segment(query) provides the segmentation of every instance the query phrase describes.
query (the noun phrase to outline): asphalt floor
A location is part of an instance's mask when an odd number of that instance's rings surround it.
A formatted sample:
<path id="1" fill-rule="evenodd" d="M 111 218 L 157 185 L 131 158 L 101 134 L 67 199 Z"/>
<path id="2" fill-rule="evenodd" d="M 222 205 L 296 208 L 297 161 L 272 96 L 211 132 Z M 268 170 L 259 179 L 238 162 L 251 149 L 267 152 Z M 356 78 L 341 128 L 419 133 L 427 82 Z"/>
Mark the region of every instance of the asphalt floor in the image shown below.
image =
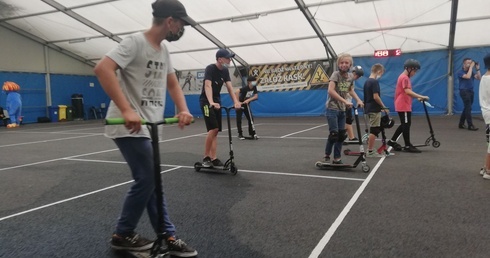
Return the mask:
<path id="1" fill-rule="evenodd" d="M 170 215 L 177 228 L 177 235 L 198 250 L 200 258 L 217 257 L 488 257 L 490 253 L 488 242 L 490 180 L 484 180 L 479 174 L 486 152 L 484 122 L 475 114 L 475 125 L 481 129 L 474 132 L 457 128 L 459 116 L 430 116 L 436 138 L 441 147 L 425 146 L 420 154 L 397 152 L 393 156 L 366 159 L 371 171 L 365 174 L 360 168 L 337 170 L 316 168 L 314 163 L 323 157 L 328 128 L 325 117 L 306 117 L 256 118 L 255 124 L 260 140 L 238 140 L 235 121 L 232 117 L 233 149 L 238 173 L 195 171 L 193 164 L 203 158 L 205 131 L 204 121 L 200 118 L 183 130 L 174 125 L 165 125 L 160 145 L 162 178 Z M 0 128 L 0 257 L 118 257 L 110 249 L 109 241 L 125 195 L 131 183 L 129 170 L 115 144 L 103 135 L 103 119 L 40 124 L 27 124 L 15 129 Z M 426 116 L 414 116 L 412 123 L 412 142 L 423 145 L 430 134 Z M 219 136 L 218 157 L 224 161 L 230 156 L 226 124 Z M 155 236 L 145 215 L 138 225 L 138 233 L 150 238 Z M 357 156 L 343 156 L 344 163 L 353 163 Z M 387 129 L 387 136 L 391 137 L 395 129 Z M 358 149 L 359 145 L 348 145 L 348 149 Z"/>

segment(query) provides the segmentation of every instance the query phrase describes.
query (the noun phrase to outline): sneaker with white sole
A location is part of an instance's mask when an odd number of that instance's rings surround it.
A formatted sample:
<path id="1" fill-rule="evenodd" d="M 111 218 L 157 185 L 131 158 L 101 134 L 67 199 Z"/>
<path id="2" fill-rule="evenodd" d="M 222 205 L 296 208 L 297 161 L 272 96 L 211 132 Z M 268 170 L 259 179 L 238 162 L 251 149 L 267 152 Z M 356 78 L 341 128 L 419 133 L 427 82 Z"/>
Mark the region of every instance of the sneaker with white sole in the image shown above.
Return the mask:
<path id="1" fill-rule="evenodd" d="M 211 162 L 214 167 L 221 167 L 225 165 L 217 158 L 213 160 L 211 161 L 213 162 Z"/>
<path id="2" fill-rule="evenodd" d="M 209 158 L 208 156 L 204 158 L 202 164 L 203 167 L 208 168 L 212 168 L 213 166 L 213 164 L 210 157 Z"/>
<path id="3" fill-rule="evenodd" d="M 369 158 L 380 158 L 385 156 L 374 151 L 369 151 L 366 153 L 366 157 Z"/>
<path id="4" fill-rule="evenodd" d="M 483 166 L 480 171 L 480 175 L 483 176 L 485 173 L 485 169 Z"/>
<path id="5" fill-rule="evenodd" d="M 490 174 L 487 173 L 489 172 L 487 172 L 483 174 L 483 179 L 490 179 Z"/>
<path id="6" fill-rule="evenodd" d="M 180 257 L 193 257 L 198 255 L 197 251 L 188 245 L 182 240 L 180 239 L 176 239 L 172 237 L 166 240 L 169 253 L 171 256 Z"/>
<path id="7" fill-rule="evenodd" d="M 111 245 L 112 249 L 116 250 L 139 251 L 143 251 L 148 250 L 152 247 L 153 243 L 154 242 L 143 237 L 136 233 L 134 233 L 128 236 L 120 236 L 116 234 L 113 234 L 111 240 Z"/>

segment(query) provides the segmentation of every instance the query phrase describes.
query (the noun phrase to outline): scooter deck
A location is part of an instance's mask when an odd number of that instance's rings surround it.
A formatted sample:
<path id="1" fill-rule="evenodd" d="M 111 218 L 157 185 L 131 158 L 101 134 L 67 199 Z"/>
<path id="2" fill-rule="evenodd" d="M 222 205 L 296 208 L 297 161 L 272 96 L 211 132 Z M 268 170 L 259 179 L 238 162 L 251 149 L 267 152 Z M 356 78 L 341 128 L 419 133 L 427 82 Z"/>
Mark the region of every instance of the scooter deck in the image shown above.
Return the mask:
<path id="1" fill-rule="evenodd" d="M 229 164 L 231 165 L 219 166 L 214 166 L 210 167 L 204 166 L 203 165 L 201 162 L 197 162 L 194 164 L 194 168 L 196 172 L 199 172 L 201 170 L 209 171 L 226 172 L 230 172 L 235 175 L 238 171 L 238 170 L 234 163 Z"/>
<path id="2" fill-rule="evenodd" d="M 319 168 L 356 168 L 353 165 L 349 164 L 335 164 L 328 162 L 321 161 L 317 161 L 315 164 L 316 167 Z"/>
<path id="3" fill-rule="evenodd" d="M 151 250 L 141 251 L 136 251 L 118 250 L 114 250 L 114 254 L 115 253 L 117 257 L 124 258 L 148 258 L 152 257 L 151 254 Z M 166 251 L 162 251 L 161 253 L 154 257 L 159 258 L 167 258 L 171 257 L 169 253 Z"/>
<path id="4" fill-rule="evenodd" d="M 243 137 L 247 140 L 257 140 L 260 139 L 256 136 L 253 137 L 249 136 L 247 137 Z"/>

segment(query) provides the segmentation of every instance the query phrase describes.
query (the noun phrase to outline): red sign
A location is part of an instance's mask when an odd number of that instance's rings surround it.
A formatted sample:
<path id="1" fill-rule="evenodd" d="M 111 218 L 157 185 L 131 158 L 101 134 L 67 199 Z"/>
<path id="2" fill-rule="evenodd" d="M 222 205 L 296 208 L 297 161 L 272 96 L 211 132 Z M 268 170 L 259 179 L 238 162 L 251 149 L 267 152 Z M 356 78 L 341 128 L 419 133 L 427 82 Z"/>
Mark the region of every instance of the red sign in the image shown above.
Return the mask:
<path id="1" fill-rule="evenodd" d="M 387 50 L 375 50 L 374 53 L 374 57 L 377 58 L 390 57 L 401 56 L 402 52 L 401 49 L 389 49 Z"/>

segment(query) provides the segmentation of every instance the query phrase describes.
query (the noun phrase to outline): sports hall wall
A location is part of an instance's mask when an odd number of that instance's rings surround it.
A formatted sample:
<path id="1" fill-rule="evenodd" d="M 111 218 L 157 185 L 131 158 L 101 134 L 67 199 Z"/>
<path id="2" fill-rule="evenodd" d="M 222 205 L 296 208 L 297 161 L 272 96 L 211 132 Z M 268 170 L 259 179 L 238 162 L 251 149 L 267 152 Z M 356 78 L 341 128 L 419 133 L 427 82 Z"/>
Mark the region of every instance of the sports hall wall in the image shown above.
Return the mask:
<path id="1" fill-rule="evenodd" d="M 48 116 L 48 99 L 52 100 L 49 105 L 55 106 L 62 105 L 71 105 L 71 94 L 83 94 L 84 100 L 84 109 L 87 119 L 90 115 L 89 109 L 92 106 L 100 107 L 101 103 L 108 104 L 109 100 L 101 88 L 93 73 L 93 67 L 52 49 L 46 48 L 42 45 L 7 29 L 0 27 L 0 72 L 0 83 L 7 81 L 13 81 L 19 84 L 21 88 L 20 93 L 23 101 L 22 112 L 25 123 L 36 122 L 38 117 Z M 0 106 L 5 107 L 6 101 L 6 95 L 3 91 L 0 95 Z M 50 80 L 51 90 L 51 94 L 47 94 L 47 80 Z"/>
<path id="2" fill-rule="evenodd" d="M 42 45 L 27 38 L 4 28 L 0 26 L 0 57 L 0 82 L 9 81 L 17 82 L 21 87 L 21 93 L 23 100 L 23 109 L 24 123 L 35 122 L 39 116 L 48 116 L 48 98 L 51 106 L 64 105 L 71 105 L 71 94 L 84 94 L 85 119 L 93 119 L 89 111 L 90 107 L 100 107 L 102 103 L 108 104 L 109 100 L 92 72 L 93 67 L 54 50 L 46 48 Z M 375 63 L 382 63 L 386 69 L 386 73 L 380 80 L 383 102 L 393 110 L 393 96 L 397 77 L 403 70 L 403 62 L 410 57 L 420 61 L 422 68 L 413 79 L 414 91 L 430 97 L 430 103 L 435 108 L 429 108 L 430 114 L 447 114 L 448 53 L 444 50 L 417 53 L 405 53 L 400 57 L 385 58 L 361 57 L 353 59 L 356 65 L 361 65 L 365 71 L 365 76 L 356 82 L 356 91 L 362 99 L 362 86 L 370 72 L 370 67 Z M 326 88 L 311 90 L 296 90 L 259 92 L 259 99 L 251 104 L 255 116 L 318 116 L 324 114 L 324 106 L 327 96 Z M 490 47 L 481 47 L 455 50 L 453 73 L 461 69 L 463 57 L 470 57 L 481 63 L 484 55 L 490 52 Z M 199 104 L 199 94 L 189 94 L 185 96 L 191 113 L 197 116 L 201 115 Z M 458 90 L 458 80 L 454 77 L 453 113 L 457 114 L 461 113 L 462 105 Z M 175 112 L 174 105 L 167 95 L 166 116 L 173 116 Z M 478 102 L 478 81 L 475 81 L 475 102 L 473 108 L 473 113 L 480 113 Z M 420 103 L 414 102 L 414 114 L 423 114 L 423 108 Z M 223 105 L 230 105 L 231 101 L 226 91 L 222 95 Z M 6 96 L 3 92 L 0 96 L 0 106 L 5 106 Z M 202 87 L 202 81 L 194 77 L 194 87 Z M 47 78 L 49 78 L 51 89 L 51 94 L 46 93 Z M 186 72 L 182 70 L 181 82 L 183 85 Z M 45 56 L 48 56 L 48 65 Z M 235 87 L 240 85 L 236 82 Z"/>
<path id="3" fill-rule="evenodd" d="M 429 103 L 434 108 L 428 108 L 428 112 L 432 114 L 446 114 L 451 113 L 460 114 L 463 108 L 463 104 L 459 95 L 459 83 L 455 75 L 458 70 L 462 69 L 462 62 L 465 57 L 469 57 L 482 64 L 483 62 L 483 57 L 490 52 L 490 47 L 480 47 L 476 48 L 460 49 L 454 51 L 454 62 L 453 77 L 454 83 L 453 98 L 453 112 L 447 110 L 448 106 L 448 51 L 443 50 L 414 53 L 406 53 L 399 57 L 382 58 L 366 57 L 360 57 L 354 58 L 355 65 L 362 65 L 366 75 L 355 82 L 356 92 L 362 100 L 363 96 L 362 86 L 369 75 L 371 66 L 376 63 L 381 63 L 387 70 L 380 80 L 382 101 L 394 112 L 394 95 L 397 78 L 403 71 L 403 63 L 410 58 L 418 60 L 421 64 L 421 70 L 412 78 L 413 90 L 418 93 L 430 97 Z M 316 116 L 324 114 L 327 92 L 326 88 L 311 90 L 297 90 L 273 92 L 261 92 L 259 87 L 259 99 L 250 105 L 255 116 Z M 201 115 L 198 103 L 199 95 L 187 95 L 187 101 L 192 113 Z M 481 113 L 478 98 L 479 81 L 475 79 L 475 100 L 473 106 L 473 113 L 477 114 Z M 424 114 L 424 108 L 420 102 L 414 100 L 413 109 L 414 115 Z M 222 93 L 222 99 L 225 105 L 231 105 L 232 101 L 227 93 Z M 481 69 L 482 75 L 485 71 L 482 65 Z"/>

